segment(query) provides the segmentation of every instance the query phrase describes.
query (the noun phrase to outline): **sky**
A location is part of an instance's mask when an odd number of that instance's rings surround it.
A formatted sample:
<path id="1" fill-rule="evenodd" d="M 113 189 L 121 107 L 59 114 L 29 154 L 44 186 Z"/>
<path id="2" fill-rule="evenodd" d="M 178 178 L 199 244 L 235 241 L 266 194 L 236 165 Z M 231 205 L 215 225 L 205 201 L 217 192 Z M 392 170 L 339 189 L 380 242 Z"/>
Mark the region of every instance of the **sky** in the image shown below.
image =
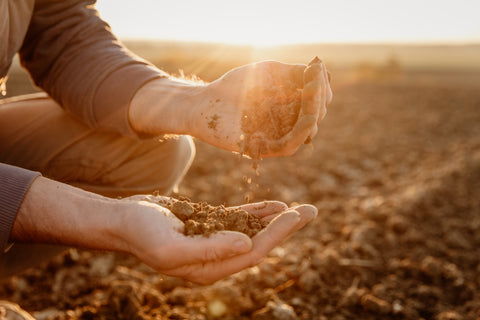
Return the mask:
<path id="1" fill-rule="evenodd" d="M 294 1 L 272 0 L 239 0 L 235 1 L 219 0 L 97 0 L 97 7 L 103 19 L 110 24 L 115 34 L 123 39 L 139 38 L 187 41 L 218 42 L 264 46 L 280 44 L 307 43 L 341 43 L 345 42 L 366 43 L 457 43 L 480 43 L 480 0 L 397 0 L 393 1 L 381 0 L 298 0 Z"/>

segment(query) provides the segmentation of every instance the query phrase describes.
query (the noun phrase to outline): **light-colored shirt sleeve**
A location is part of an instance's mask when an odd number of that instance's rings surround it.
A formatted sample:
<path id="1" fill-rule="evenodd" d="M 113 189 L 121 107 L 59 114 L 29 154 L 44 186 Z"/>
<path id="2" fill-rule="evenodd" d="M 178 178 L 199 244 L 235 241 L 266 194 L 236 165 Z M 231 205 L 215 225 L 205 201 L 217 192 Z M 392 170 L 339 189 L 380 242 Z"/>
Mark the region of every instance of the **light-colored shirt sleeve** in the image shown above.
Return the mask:
<path id="1" fill-rule="evenodd" d="M 90 126 L 131 136 L 137 136 L 130 126 L 128 119 L 128 107 L 136 91 L 147 82 L 155 78 L 165 77 L 166 74 L 127 50 L 112 33 L 108 24 L 101 19 L 94 7 L 95 1 L 75 0 L 37 0 L 28 32 L 20 52 L 22 64 L 27 68 L 36 84 L 44 90 L 64 108 L 78 117 Z"/>

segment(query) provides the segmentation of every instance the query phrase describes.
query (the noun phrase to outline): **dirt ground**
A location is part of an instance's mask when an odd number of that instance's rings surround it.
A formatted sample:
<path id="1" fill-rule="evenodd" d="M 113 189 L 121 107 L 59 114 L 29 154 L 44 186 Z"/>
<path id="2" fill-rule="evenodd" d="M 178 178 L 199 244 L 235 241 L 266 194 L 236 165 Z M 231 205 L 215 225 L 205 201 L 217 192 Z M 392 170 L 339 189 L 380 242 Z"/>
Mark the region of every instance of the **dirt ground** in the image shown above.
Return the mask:
<path id="1" fill-rule="evenodd" d="M 293 157 L 261 160 L 257 175 L 251 161 L 197 142 L 197 157 L 178 193 L 195 201 L 207 201 L 216 205 L 236 205 L 248 201 L 274 199 L 292 203 L 313 203 L 320 211 L 315 221 L 277 247 L 261 264 L 206 287 L 197 286 L 185 281 L 160 275 L 130 256 L 114 253 L 73 250 L 39 267 L 12 278 L 0 285 L 0 298 L 16 302 L 40 319 L 284 319 L 434 319 L 443 320 L 478 319 L 480 315 L 480 79 L 477 74 L 471 83 L 450 81 L 446 73 L 426 80 L 410 76 L 392 81 L 372 81 L 337 84 L 333 75 L 334 99 L 312 145 L 304 145 Z"/>

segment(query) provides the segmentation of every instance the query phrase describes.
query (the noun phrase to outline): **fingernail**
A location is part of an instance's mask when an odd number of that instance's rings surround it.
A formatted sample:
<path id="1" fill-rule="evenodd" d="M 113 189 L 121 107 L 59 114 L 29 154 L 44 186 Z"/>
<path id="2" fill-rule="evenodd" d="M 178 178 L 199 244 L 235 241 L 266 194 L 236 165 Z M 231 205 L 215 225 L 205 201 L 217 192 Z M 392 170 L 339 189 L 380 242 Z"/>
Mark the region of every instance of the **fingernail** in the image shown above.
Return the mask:
<path id="1" fill-rule="evenodd" d="M 238 240 L 233 243 L 233 247 L 236 252 L 240 252 L 242 253 L 248 251 L 250 247 L 245 241 L 241 240 Z"/>

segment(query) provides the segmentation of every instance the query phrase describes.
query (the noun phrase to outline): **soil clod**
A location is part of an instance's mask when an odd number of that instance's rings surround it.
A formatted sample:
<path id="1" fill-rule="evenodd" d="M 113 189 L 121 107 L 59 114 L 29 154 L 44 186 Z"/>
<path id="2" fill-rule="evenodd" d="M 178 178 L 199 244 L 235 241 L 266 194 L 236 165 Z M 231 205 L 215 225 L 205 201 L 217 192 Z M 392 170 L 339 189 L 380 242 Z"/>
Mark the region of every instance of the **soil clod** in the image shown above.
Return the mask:
<path id="1" fill-rule="evenodd" d="M 242 232 L 251 237 L 252 237 L 264 228 L 268 223 L 262 220 L 257 216 L 239 208 L 228 208 L 222 205 L 218 206 L 213 206 L 205 202 L 193 203 L 187 200 L 180 200 L 172 203 L 164 201 L 157 202 L 168 209 L 178 217 L 185 225 L 184 233 L 189 236 L 198 235 L 202 235 L 207 237 L 216 232 L 225 230 Z"/>

